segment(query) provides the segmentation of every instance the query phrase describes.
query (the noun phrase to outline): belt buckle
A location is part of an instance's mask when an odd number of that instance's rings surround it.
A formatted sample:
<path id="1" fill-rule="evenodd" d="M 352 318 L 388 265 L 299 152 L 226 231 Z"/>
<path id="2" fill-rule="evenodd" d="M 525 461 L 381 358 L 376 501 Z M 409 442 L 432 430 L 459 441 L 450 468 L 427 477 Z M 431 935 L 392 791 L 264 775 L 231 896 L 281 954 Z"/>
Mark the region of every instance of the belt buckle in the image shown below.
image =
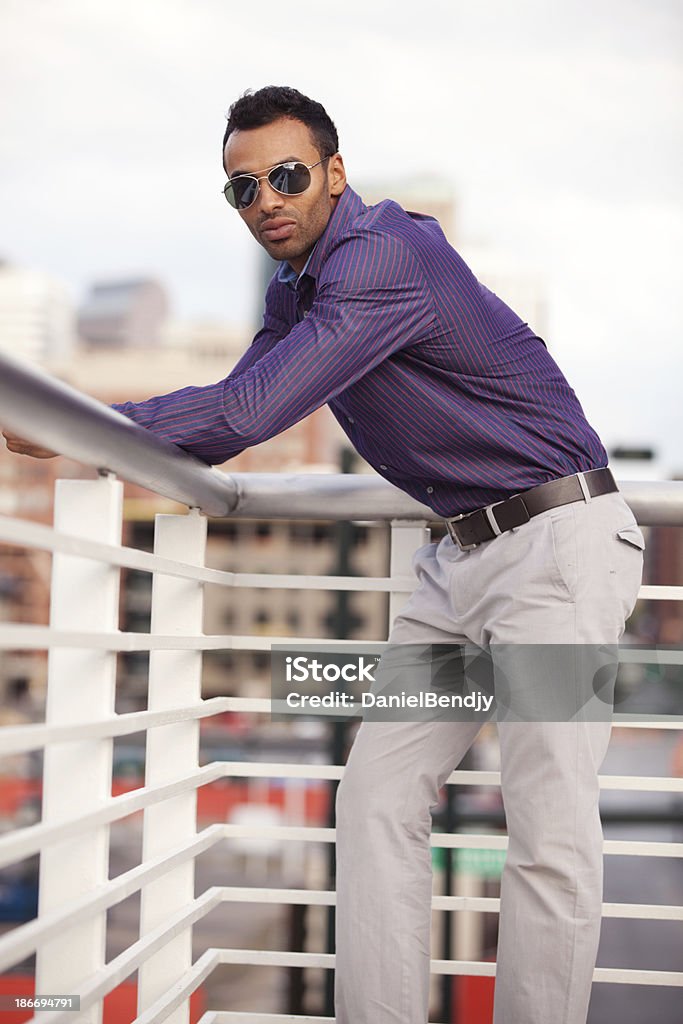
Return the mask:
<path id="1" fill-rule="evenodd" d="M 464 513 L 446 520 L 445 521 L 448 532 L 451 538 L 459 547 L 463 551 L 470 551 L 480 546 L 479 543 L 474 543 L 466 545 L 462 543 L 456 532 L 452 527 L 453 523 L 463 520 L 470 514 L 468 513 Z"/>

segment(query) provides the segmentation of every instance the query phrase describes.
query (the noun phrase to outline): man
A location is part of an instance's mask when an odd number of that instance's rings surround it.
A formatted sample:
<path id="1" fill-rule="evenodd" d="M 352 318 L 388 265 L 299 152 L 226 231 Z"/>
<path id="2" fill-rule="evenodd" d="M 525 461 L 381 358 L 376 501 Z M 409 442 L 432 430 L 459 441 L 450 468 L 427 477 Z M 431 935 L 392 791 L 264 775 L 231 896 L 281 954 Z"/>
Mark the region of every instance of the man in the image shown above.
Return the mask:
<path id="1" fill-rule="evenodd" d="M 504 667 L 510 692 L 524 685 L 531 650 L 614 646 L 635 601 L 642 571 L 642 537 L 606 466 L 606 452 L 544 344 L 501 300 L 479 283 L 431 218 L 407 213 L 390 200 L 368 208 L 347 184 L 335 127 L 322 107 L 291 88 L 268 87 L 240 98 L 231 108 L 224 139 L 225 195 L 259 243 L 281 264 L 267 290 L 263 327 L 230 376 L 216 384 L 115 407 L 135 421 L 213 464 L 273 436 L 327 402 L 359 453 L 383 476 L 451 521 L 443 542 L 420 549 L 414 562 L 420 584 L 392 628 L 391 644 L 469 644 L 479 648 L 512 647 L 524 655 Z M 573 721 L 507 721 L 499 724 L 503 794 L 510 839 L 503 881 L 495 1008 L 495 1024 L 578 1024 L 585 1021 L 599 933 L 602 859 L 597 773 L 607 747 L 610 725 L 578 714 Z M 337 1024 L 427 1024 L 431 879 L 430 814 L 441 786 L 475 739 L 480 721 L 364 722 L 355 740 L 338 798 Z M 577 686 L 578 655 L 553 662 L 547 683 L 562 692 Z M 11 449 L 41 455 L 20 439 L 8 438 Z"/>

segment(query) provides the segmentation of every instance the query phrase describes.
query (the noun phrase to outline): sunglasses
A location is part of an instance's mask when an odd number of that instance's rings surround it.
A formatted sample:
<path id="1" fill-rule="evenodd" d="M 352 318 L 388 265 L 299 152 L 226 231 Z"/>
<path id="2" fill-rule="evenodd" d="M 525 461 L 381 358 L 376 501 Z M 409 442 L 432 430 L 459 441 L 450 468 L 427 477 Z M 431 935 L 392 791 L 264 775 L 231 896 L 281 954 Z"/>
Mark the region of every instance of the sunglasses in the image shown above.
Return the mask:
<path id="1" fill-rule="evenodd" d="M 247 174 L 242 174 L 228 180 L 223 190 L 223 194 L 230 205 L 237 210 L 247 210 L 256 200 L 260 190 L 260 181 L 267 179 L 271 188 L 282 195 L 300 195 L 311 185 L 311 169 L 328 160 L 329 155 L 313 164 L 309 165 L 296 161 L 284 162 L 271 168 L 266 175 L 258 176 Z"/>

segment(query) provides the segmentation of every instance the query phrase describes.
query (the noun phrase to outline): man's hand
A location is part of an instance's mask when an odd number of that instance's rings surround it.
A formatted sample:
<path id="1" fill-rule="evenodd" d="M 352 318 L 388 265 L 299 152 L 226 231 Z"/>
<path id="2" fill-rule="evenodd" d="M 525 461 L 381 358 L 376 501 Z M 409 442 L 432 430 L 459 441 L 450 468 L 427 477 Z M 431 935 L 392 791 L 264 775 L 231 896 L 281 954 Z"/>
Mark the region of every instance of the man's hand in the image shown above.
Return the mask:
<path id="1" fill-rule="evenodd" d="M 59 454 L 48 449 L 39 446 L 8 431 L 3 431 L 2 434 L 6 441 L 8 450 L 16 453 L 30 456 L 36 458 L 45 459 L 55 457 Z"/>

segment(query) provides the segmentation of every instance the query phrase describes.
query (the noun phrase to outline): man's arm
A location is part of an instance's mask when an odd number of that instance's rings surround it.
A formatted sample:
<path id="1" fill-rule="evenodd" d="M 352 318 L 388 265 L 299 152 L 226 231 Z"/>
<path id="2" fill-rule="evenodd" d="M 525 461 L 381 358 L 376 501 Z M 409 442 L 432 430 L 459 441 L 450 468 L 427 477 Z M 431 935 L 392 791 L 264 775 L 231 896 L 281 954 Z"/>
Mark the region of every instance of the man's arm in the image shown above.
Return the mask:
<path id="1" fill-rule="evenodd" d="M 159 435 L 212 464 L 218 464 L 290 427 L 336 396 L 389 356 L 427 334 L 435 316 L 432 299 L 421 269 L 411 250 L 402 241 L 385 235 L 347 238 L 328 259 L 315 302 L 308 316 L 263 355 L 212 386 L 190 387 L 131 406 L 132 418 Z M 129 407 L 117 407 L 127 414 Z"/>
<path id="2" fill-rule="evenodd" d="M 159 404 L 163 402 L 167 407 L 167 415 L 172 416 L 175 408 L 181 414 L 187 393 L 204 393 L 207 397 L 216 385 L 200 387 L 189 387 L 166 395 L 140 402 L 113 403 L 111 407 L 139 424 L 168 439 L 173 439 L 154 426 Z M 263 327 L 256 335 L 248 349 L 242 355 L 225 380 L 239 377 L 260 359 L 282 338 L 288 333 L 290 326 L 269 310 L 267 301 Z M 197 408 L 197 428 L 201 429 L 202 420 L 209 406 L 207 401 L 206 408 L 202 408 L 203 402 Z"/>

